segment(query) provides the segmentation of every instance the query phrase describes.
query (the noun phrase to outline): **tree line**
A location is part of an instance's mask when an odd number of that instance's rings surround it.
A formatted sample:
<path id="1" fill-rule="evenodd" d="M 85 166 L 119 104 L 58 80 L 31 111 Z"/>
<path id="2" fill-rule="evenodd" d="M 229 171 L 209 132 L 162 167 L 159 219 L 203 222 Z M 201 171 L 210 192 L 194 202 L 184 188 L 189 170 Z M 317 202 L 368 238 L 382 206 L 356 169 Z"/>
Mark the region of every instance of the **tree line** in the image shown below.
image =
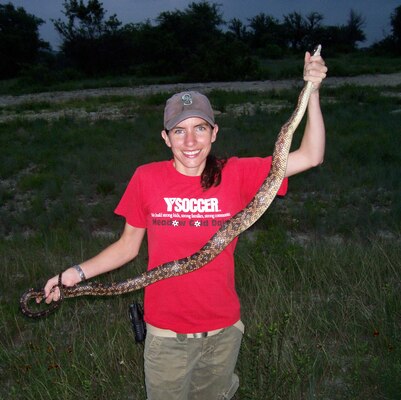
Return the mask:
<path id="1" fill-rule="evenodd" d="M 138 76 L 179 76 L 184 79 L 205 81 L 247 79 L 257 76 L 260 59 L 285 57 L 312 48 L 315 43 L 324 43 L 325 56 L 358 51 L 358 45 L 366 40 L 364 29 L 365 20 L 362 15 L 351 9 L 346 24 L 331 26 L 323 24 L 324 16 L 316 11 L 305 15 L 295 12 L 284 15 L 281 21 L 270 15 L 262 13 L 248 19 L 247 24 L 236 18 L 226 22 L 218 4 L 205 1 L 191 3 L 183 10 L 161 12 L 152 24 L 150 20 L 140 23 L 122 24 L 115 14 L 106 18 L 106 12 L 100 0 L 68 0 L 63 3 L 65 19 L 51 20 L 61 39 L 60 51 L 54 52 L 49 44 L 40 38 L 39 27 L 45 22 L 40 18 L 28 13 L 21 7 L 16 8 L 12 3 L 0 5 L 0 79 L 8 79 L 29 72 L 44 76 L 51 71 L 61 71 L 64 78 L 69 77 L 99 76 L 109 74 L 132 74 Z M 391 34 L 369 47 L 370 52 L 401 55 L 401 5 L 390 15 Z"/>

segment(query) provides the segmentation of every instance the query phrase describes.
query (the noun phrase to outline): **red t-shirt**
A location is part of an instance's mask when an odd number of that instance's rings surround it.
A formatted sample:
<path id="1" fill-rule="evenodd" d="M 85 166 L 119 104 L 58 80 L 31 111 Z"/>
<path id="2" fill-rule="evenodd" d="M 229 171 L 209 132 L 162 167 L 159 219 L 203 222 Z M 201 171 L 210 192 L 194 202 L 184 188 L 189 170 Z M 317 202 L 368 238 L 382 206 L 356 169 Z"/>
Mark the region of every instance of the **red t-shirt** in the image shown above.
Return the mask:
<path id="1" fill-rule="evenodd" d="M 147 229 L 149 261 L 148 270 L 164 263 L 186 257 L 198 251 L 212 236 L 218 230 L 222 223 L 244 208 L 254 196 L 270 170 L 271 158 L 242 158 L 232 157 L 227 162 L 222 172 L 222 179 L 219 186 L 205 190 L 201 187 L 199 175 L 194 177 L 183 175 L 174 168 L 172 161 L 155 162 L 141 166 L 135 172 L 114 213 L 126 217 L 126 222 L 132 226 Z M 172 330 L 179 333 L 189 333 L 202 332 L 230 326 L 240 319 L 240 306 L 235 288 L 234 265 L 234 251 L 237 241 L 237 237 L 213 260 L 205 266 L 192 273 L 160 281 L 145 288 L 145 320 L 156 327 Z M 284 195 L 288 188 L 286 179 L 277 194 Z"/>

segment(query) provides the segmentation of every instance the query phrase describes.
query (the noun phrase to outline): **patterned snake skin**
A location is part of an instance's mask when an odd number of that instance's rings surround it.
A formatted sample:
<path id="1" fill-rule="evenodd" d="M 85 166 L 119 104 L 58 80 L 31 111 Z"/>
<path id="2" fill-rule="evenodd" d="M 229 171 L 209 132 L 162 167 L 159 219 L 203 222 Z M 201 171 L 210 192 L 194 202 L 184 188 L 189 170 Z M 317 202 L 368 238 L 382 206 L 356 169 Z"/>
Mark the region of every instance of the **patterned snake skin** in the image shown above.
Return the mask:
<path id="1" fill-rule="evenodd" d="M 28 317 L 37 318 L 46 316 L 56 309 L 64 298 L 69 298 L 81 296 L 113 296 L 135 291 L 161 280 L 178 276 L 195 271 L 211 261 L 236 237 L 256 222 L 269 207 L 276 195 L 285 176 L 287 161 L 293 135 L 303 117 L 307 107 L 310 95 L 313 90 L 312 82 L 306 82 L 298 98 L 297 106 L 288 121 L 282 126 L 275 143 L 273 154 L 271 169 L 267 177 L 250 203 L 241 211 L 225 222 L 206 244 L 197 252 L 187 257 L 166 263 L 131 279 L 108 285 L 96 284 L 82 284 L 71 287 L 66 287 L 61 284 L 61 273 L 59 277 L 58 287 L 60 288 L 61 296 L 60 300 L 51 304 L 48 308 L 42 311 L 34 311 L 29 308 L 28 302 L 34 299 L 41 302 L 44 298 L 44 291 L 31 289 L 24 293 L 20 300 L 20 307 L 23 314 Z M 320 44 L 312 54 L 319 55 L 321 48 Z"/>

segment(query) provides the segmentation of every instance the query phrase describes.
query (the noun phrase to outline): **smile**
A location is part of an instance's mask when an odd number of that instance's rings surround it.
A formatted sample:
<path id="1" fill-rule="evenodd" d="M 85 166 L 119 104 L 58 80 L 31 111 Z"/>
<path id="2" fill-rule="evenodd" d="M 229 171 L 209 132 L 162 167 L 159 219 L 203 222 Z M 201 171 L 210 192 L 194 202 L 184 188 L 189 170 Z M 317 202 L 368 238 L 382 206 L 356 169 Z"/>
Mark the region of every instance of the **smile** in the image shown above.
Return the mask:
<path id="1" fill-rule="evenodd" d="M 198 155 L 201 151 L 202 150 L 196 150 L 192 151 L 183 151 L 183 154 L 187 157 L 194 157 Z"/>

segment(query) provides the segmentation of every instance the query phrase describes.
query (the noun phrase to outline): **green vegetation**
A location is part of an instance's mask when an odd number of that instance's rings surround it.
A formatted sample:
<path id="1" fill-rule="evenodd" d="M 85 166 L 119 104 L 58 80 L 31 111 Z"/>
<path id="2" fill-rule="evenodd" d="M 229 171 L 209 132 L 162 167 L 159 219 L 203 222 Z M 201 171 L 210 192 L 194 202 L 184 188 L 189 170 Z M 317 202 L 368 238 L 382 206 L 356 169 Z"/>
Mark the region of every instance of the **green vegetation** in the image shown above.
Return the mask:
<path id="1" fill-rule="evenodd" d="M 281 21 L 263 12 L 248 19 L 246 23 L 237 18 L 225 21 L 220 4 L 207 1 L 191 2 L 183 10 L 163 11 L 152 21 L 122 24 L 114 13 L 108 16 L 100 0 L 65 0 L 63 4 L 63 18 L 51 21 L 60 38 L 60 49 L 51 50 L 50 45 L 39 39 L 39 26 L 46 21 L 28 13 L 21 7 L 15 8 L 12 4 L 0 5 L 0 80 L 18 78 L 17 87 L 42 85 L 50 89 L 55 85 L 77 80 L 113 76 L 113 81 L 118 81 L 118 77 L 135 82 L 142 79 L 173 79 L 180 82 L 270 79 L 277 76 L 264 68 L 267 60 L 281 60 L 293 56 L 300 57 L 306 49 L 311 51 L 318 43 L 323 44 L 325 58 L 345 54 L 355 56 L 366 53 L 389 57 L 399 57 L 401 53 L 401 5 L 388 16 L 392 31 L 383 40 L 361 50 L 366 38 L 364 31 L 365 17 L 351 8 L 344 24 L 334 26 L 325 24 L 325 16 L 317 12 L 303 15 L 296 11 L 283 16 Z M 293 70 L 288 69 L 287 63 L 279 77 L 293 76 Z"/>
<path id="2" fill-rule="evenodd" d="M 16 95 L 32 93 L 79 90 L 102 88 L 131 87 L 137 87 L 154 84 L 171 84 L 186 81 L 180 76 L 171 76 L 139 77 L 128 75 L 108 76 L 95 78 L 57 79 L 47 81 L 27 79 L 23 78 L 0 81 L 0 95 Z M 323 49 L 325 60 L 330 67 L 329 74 L 332 77 L 354 76 L 364 74 L 387 74 L 400 72 L 401 58 L 393 56 L 374 56 L 363 52 L 335 57 L 326 57 Z M 259 71 L 252 78 L 256 80 L 269 80 L 298 79 L 302 72 L 302 57 L 298 55 L 277 60 L 267 59 L 261 59 Z M 61 109 L 65 106 L 53 103 L 44 104 L 39 105 L 30 104 L 16 107 L 19 111 L 22 107 L 31 108 L 35 107 L 57 109 Z M 105 102 L 106 98 L 99 101 Z"/>
<path id="3" fill-rule="evenodd" d="M 401 276 L 400 251 L 401 211 L 400 150 L 401 103 L 397 89 L 348 87 L 322 89 L 323 108 L 327 127 L 327 155 L 323 166 L 290 179 L 290 191 L 284 199 L 278 199 L 258 222 L 240 238 L 237 254 L 237 285 L 241 300 L 246 331 L 237 367 L 241 383 L 236 399 L 397 400 L 401 391 L 401 329 Z M 142 296 L 142 291 L 113 298 L 85 298 L 66 300 L 54 315 L 44 320 L 34 321 L 24 318 L 17 308 L 20 295 L 31 286 L 41 286 L 47 277 L 76 262 L 91 256 L 112 241 L 120 232 L 124 222 L 112 213 L 136 165 L 171 156 L 160 139 L 162 109 L 168 93 L 144 97 L 110 97 L 40 105 L 51 111 L 67 108 L 95 111 L 110 107 L 124 110 L 134 117 L 115 120 L 65 117 L 48 121 L 44 119 L 30 121 L 21 117 L 25 111 L 39 111 L 35 102 L 1 109 L 21 114 L 19 118 L 0 124 L 0 198 L 2 278 L 0 282 L 0 398 L 13 400 L 88 399 L 144 399 L 142 360 L 142 346 L 135 344 L 127 313 L 129 302 Z M 294 107 L 297 90 L 262 93 L 211 92 L 210 99 L 220 113 L 218 121 L 221 128 L 216 146 L 216 154 L 242 156 L 271 154 L 276 135 Z M 138 275 L 146 266 L 145 247 L 136 260 L 117 271 L 98 278 L 106 283 Z M 245 103 L 253 105 L 252 111 L 239 112 Z M 271 112 L 263 104 L 280 105 Z M 299 131 L 294 140 L 295 148 L 301 136 Z"/>

